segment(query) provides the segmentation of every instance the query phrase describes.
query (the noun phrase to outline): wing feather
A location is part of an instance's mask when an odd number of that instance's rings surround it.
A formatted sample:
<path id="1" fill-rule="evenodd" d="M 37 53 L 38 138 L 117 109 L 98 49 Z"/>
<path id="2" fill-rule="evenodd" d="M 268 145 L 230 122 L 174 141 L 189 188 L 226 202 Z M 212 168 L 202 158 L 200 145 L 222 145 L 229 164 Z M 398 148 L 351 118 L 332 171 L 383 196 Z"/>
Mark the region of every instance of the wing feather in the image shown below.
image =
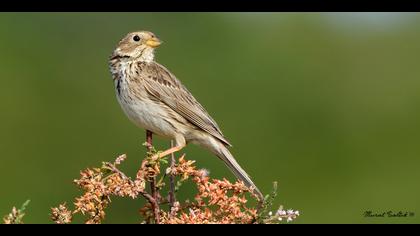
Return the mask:
<path id="1" fill-rule="evenodd" d="M 151 63 L 142 67 L 146 90 L 157 99 L 164 103 L 187 120 L 200 129 L 210 134 L 220 140 L 227 145 L 230 146 L 232 145 L 226 140 L 217 124 L 204 108 L 193 96 L 180 81 L 163 66 L 157 63 Z"/>

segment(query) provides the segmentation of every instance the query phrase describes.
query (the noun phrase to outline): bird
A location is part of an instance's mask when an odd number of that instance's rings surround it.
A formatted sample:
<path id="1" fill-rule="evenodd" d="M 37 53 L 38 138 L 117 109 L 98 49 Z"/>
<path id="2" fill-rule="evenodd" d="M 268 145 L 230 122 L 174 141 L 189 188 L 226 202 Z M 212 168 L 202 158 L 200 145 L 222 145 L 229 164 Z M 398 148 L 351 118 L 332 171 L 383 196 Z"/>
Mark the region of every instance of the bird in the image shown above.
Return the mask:
<path id="1" fill-rule="evenodd" d="M 138 31 L 129 33 L 119 41 L 109 58 L 109 67 L 114 84 L 117 100 L 127 117 L 137 126 L 161 137 L 174 140 L 175 146 L 163 152 L 167 155 L 179 151 L 191 142 L 208 150 L 222 160 L 238 179 L 254 192 L 259 200 L 263 201 L 263 195 L 245 171 L 234 158 L 228 148 L 232 146 L 222 133 L 217 123 L 179 80 L 166 68 L 155 61 L 155 51 L 163 42 L 153 33 L 149 31 Z"/>

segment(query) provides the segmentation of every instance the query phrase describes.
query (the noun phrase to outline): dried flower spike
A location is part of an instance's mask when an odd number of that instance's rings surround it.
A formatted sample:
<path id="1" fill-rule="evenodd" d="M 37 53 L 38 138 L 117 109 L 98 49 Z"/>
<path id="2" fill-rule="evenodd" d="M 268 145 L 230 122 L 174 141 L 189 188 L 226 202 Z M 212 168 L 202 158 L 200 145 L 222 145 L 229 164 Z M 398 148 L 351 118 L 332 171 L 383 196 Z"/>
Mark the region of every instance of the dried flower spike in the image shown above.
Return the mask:
<path id="1" fill-rule="evenodd" d="M 23 222 L 22 220 L 25 214 L 24 212 L 29 204 L 30 200 L 28 200 L 24 203 L 23 203 L 20 209 L 16 209 L 16 207 L 13 207 L 11 213 L 10 213 L 3 218 L 3 222 L 6 224 L 23 224 Z"/>
<path id="2" fill-rule="evenodd" d="M 276 194 L 277 186 L 274 182 L 272 193 L 264 200 L 262 213 L 257 213 L 257 209 L 251 206 L 250 200 L 258 200 L 258 196 L 241 181 L 231 182 L 226 179 L 219 180 L 211 178 L 208 171 L 204 169 L 198 169 L 195 165 L 195 161 L 185 159 L 185 154 L 178 159 L 178 163 L 174 163 L 170 165 L 161 158 L 154 159 L 150 156 L 156 152 L 152 146 L 151 151 L 142 162 L 135 179 L 133 180 L 116 167 L 126 159 L 125 155 L 119 155 L 113 163 L 104 162 L 101 168 L 86 169 L 80 173 L 80 178 L 74 181 L 79 188 L 83 190 L 83 194 L 75 199 L 75 211 L 70 211 L 64 204 L 52 209 L 51 217 L 54 222 L 60 224 L 71 223 L 74 214 L 79 213 L 86 215 L 86 224 L 98 224 L 104 221 L 106 208 L 111 204 L 111 197 L 127 197 L 136 198 L 140 196 L 147 200 L 146 204 L 140 209 L 140 213 L 145 223 L 180 224 L 242 224 L 261 223 L 269 224 L 292 221 L 299 215 L 299 211 L 285 210 L 281 207 L 276 211 L 269 211 Z M 196 193 L 192 201 L 187 200 L 183 202 L 176 201 L 170 202 L 170 194 L 174 194 L 184 181 L 192 181 L 196 186 Z M 165 180 L 169 174 L 176 185 L 174 189 L 170 187 L 168 197 L 161 196 L 161 190 L 166 187 Z M 154 185 L 156 195 L 147 192 L 145 185 L 152 178 L 160 179 L 158 184 Z M 13 219 L 13 213 L 18 216 L 18 211 L 14 209 L 9 218 Z M 170 207 L 163 207 L 163 204 L 169 204 Z"/>
<path id="3" fill-rule="evenodd" d="M 64 204 L 60 204 L 58 207 L 52 208 L 51 207 L 52 212 L 51 214 L 51 218 L 55 223 L 60 224 L 68 224 L 72 222 L 72 218 L 73 216 L 71 211 L 67 209 L 66 204 L 65 202 Z"/>

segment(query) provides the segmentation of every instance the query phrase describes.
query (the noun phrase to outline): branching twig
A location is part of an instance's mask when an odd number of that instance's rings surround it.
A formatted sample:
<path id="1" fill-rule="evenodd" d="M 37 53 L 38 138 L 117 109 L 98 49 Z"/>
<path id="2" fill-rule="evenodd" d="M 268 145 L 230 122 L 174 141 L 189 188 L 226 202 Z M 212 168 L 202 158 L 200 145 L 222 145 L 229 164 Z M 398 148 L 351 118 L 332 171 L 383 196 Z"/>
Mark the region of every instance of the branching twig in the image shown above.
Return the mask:
<path id="1" fill-rule="evenodd" d="M 151 205 L 152 209 L 154 213 L 157 217 L 155 217 L 155 222 L 158 223 L 160 222 L 159 215 L 159 203 L 157 198 L 145 191 L 138 191 L 138 193 L 144 197 Z M 121 176 L 122 179 L 128 180 L 131 185 L 135 185 L 135 183 L 129 178 L 113 164 L 109 163 L 104 163 L 105 167 L 109 169 L 113 172 Z"/>

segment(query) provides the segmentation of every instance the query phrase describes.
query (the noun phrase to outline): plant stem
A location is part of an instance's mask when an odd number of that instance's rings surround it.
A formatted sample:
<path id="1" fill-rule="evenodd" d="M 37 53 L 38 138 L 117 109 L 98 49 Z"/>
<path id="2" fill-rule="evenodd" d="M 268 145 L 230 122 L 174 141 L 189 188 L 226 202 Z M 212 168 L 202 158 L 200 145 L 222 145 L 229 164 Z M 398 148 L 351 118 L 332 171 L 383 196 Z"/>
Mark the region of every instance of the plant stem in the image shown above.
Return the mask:
<path id="1" fill-rule="evenodd" d="M 175 177 L 171 172 L 169 175 L 170 183 L 169 200 L 171 209 L 174 206 L 176 200 L 175 195 Z M 171 171 L 174 167 L 175 165 L 175 157 L 173 152 L 171 155 L 170 163 L 170 167 Z M 172 139 L 170 143 L 172 149 L 173 146 L 174 148 L 174 144 Z"/>
<path id="2" fill-rule="evenodd" d="M 153 178 L 150 182 L 151 196 L 153 198 L 148 200 L 152 203 L 151 204 L 153 209 L 155 219 L 155 223 L 158 224 L 160 223 L 159 214 L 158 194 L 156 187 L 156 179 L 154 176 Z M 148 152 L 151 152 L 153 143 L 152 141 L 153 137 L 153 133 L 151 131 L 147 130 L 146 130 L 146 139 Z"/>

